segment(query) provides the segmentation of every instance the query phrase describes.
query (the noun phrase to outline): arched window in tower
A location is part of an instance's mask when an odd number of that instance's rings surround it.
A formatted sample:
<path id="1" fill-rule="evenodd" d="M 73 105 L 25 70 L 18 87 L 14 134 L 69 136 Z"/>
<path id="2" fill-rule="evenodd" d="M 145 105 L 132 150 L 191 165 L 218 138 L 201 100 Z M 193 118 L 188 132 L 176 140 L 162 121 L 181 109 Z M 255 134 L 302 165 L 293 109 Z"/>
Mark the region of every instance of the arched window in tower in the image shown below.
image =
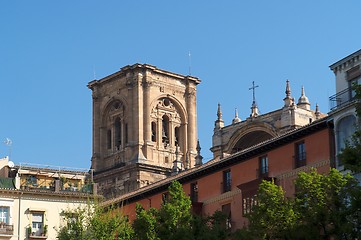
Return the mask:
<path id="1" fill-rule="evenodd" d="M 162 121 L 162 142 L 165 144 L 169 144 L 169 120 L 168 116 L 164 115 L 163 114 Z"/>
<path id="2" fill-rule="evenodd" d="M 155 102 L 150 114 L 151 122 L 149 138 L 157 144 L 153 145 L 159 148 L 166 149 L 170 151 L 174 151 L 174 147 L 178 145 L 181 151 L 187 148 L 184 139 L 187 135 L 186 136 L 186 131 L 185 114 L 182 115 L 182 110 L 181 106 L 168 97 L 158 99 L 156 102 Z"/>
<path id="3" fill-rule="evenodd" d="M 111 149 L 112 144 L 112 140 L 111 142 L 112 139 L 112 136 L 111 131 L 109 128 L 107 131 L 107 149 Z"/>
<path id="4" fill-rule="evenodd" d="M 115 100 L 106 107 L 106 110 L 103 115 L 102 124 L 102 129 L 101 136 L 102 147 L 101 145 L 102 150 L 105 155 L 110 155 L 117 151 L 121 150 L 122 146 L 124 145 L 125 139 L 125 133 L 124 122 L 126 118 L 125 113 L 125 107 L 120 100 Z"/>
<path id="5" fill-rule="evenodd" d="M 115 145 L 117 150 L 119 150 L 121 146 L 121 121 L 119 117 L 118 116 L 115 120 L 114 124 L 115 138 Z"/>
<path id="6" fill-rule="evenodd" d="M 179 146 L 180 144 L 179 139 L 180 141 L 180 129 L 179 127 L 175 127 L 174 131 L 175 135 L 174 141 L 175 139 L 174 144 L 175 146 Z"/>
<path id="7" fill-rule="evenodd" d="M 151 138 L 152 142 L 156 142 L 157 136 L 156 132 L 157 134 L 156 122 L 152 122 L 151 125 L 151 135 L 152 133 Z"/>

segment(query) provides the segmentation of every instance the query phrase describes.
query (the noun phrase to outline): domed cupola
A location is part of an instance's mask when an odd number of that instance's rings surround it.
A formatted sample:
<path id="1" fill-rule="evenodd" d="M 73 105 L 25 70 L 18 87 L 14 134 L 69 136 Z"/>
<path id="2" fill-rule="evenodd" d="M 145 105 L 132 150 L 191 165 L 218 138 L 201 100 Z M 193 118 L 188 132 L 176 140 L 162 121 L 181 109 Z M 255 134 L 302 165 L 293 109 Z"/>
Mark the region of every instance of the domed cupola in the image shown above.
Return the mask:
<path id="1" fill-rule="evenodd" d="M 305 110 L 310 110 L 310 104 L 308 99 L 306 95 L 305 94 L 304 88 L 302 85 L 302 89 L 300 98 L 299 98 L 297 106 L 300 108 L 307 109 Z"/>
<path id="2" fill-rule="evenodd" d="M 235 112 L 235 116 L 233 120 L 232 119 L 232 124 L 235 124 L 241 122 L 241 120 L 238 116 L 238 111 L 236 107 Z"/>

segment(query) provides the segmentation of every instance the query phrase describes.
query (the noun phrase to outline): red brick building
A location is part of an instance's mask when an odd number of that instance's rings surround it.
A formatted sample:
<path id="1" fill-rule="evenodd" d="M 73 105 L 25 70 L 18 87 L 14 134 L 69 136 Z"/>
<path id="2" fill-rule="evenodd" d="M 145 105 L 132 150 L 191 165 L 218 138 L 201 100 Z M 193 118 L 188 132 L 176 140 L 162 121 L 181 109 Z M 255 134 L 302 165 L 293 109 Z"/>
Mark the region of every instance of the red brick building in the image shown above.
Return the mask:
<path id="1" fill-rule="evenodd" d="M 321 173 L 329 172 L 330 166 L 334 166 L 334 148 L 333 125 L 332 120 L 326 117 L 315 121 L 303 127 L 298 128 L 272 138 L 228 156 L 221 158 L 217 158 L 197 167 L 189 169 L 150 185 L 106 202 L 106 204 L 114 203 L 122 207 L 131 220 L 135 219 L 135 206 L 138 202 L 145 208 L 153 207 L 159 208 L 171 182 L 176 181 L 182 183 L 184 191 L 191 197 L 193 209 L 196 214 L 210 215 L 218 210 L 228 214 L 232 230 L 241 228 L 248 222 L 243 214 L 249 211 L 253 203 L 253 198 L 262 179 L 270 180 L 272 179 L 286 191 L 286 195 L 291 197 L 295 193 L 294 181 L 300 171 L 307 171 L 314 167 Z"/>

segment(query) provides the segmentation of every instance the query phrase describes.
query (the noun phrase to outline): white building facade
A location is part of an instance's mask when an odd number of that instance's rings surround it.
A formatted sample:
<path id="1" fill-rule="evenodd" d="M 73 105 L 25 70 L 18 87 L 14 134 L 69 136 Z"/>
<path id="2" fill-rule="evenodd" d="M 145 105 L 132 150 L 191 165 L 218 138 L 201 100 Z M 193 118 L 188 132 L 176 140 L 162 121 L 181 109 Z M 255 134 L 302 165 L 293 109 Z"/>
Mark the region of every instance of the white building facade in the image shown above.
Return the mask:
<path id="1" fill-rule="evenodd" d="M 361 49 L 357 51 L 331 65 L 330 68 L 334 73 L 336 78 L 335 85 L 336 83 L 336 94 L 329 98 L 330 102 L 331 110 L 329 114 L 333 117 L 335 138 L 336 159 L 336 167 L 340 170 L 344 170 L 343 164 L 337 158 L 337 156 L 345 146 L 346 141 L 350 141 L 352 135 L 356 129 L 357 117 L 355 109 L 355 92 L 352 88 L 353 84 L 361 84 Z"/>
<path id="2" fill-rule="evenodd" d="M 57 231 L 63 223 L 64 214 L 72 211 L 78 208 L 84 208 L 93 200 L 96 195 L 96 189 L 92 183 L 92 179 L 88 172 L 57 168 L 52 168 L 48 166 L 43 167 L 32 165 L 22 165 L 15 166 L 7 157 L 0 160 L 0 239 L 16 240 L 33 239 L 48 239 L 55 240 L 57 236 Z"/>

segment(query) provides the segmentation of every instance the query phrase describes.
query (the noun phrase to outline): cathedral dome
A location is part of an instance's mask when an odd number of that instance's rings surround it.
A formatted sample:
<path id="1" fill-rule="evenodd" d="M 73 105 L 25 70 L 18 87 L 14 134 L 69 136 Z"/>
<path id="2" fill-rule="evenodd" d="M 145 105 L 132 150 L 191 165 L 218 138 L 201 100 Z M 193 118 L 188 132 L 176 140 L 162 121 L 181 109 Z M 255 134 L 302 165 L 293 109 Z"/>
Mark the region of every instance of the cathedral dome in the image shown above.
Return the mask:
<path id="1" fill-rule="evenodd" d="M 298 104 L 297 104 L 300 108 L 304 108 L 305 109 L 310 110 L 310 105 L 308 97 L 305 94 L 304 87 L 302 87 L 301 95 L 298 101 Z"/>
<path id="2" fill-rule="evenodd" d="M 235 116 L 233 120 L 232 119 L 232 124 L 237 124 L 235 123 L 241 122 L 241 120 L 238 116 L 238 111 L 236 107 L 235 112 Z"/>

